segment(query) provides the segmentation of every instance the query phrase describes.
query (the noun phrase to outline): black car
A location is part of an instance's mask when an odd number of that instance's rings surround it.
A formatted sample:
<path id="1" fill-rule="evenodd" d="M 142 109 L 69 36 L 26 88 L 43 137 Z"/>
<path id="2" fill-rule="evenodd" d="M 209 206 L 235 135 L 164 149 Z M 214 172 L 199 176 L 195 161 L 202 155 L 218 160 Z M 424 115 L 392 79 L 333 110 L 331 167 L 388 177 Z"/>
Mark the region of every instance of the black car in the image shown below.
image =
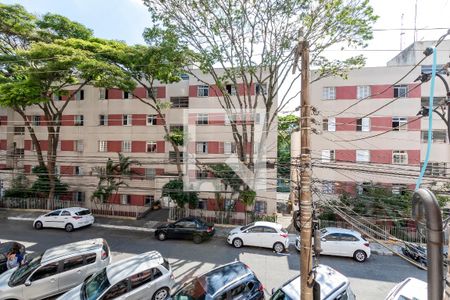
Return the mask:
<path id="1" fill-rule="evenodd" d="M 231 299 L 254 300 L 264 299 L 264 287 L 250 268 L 241 262 L 234 262 L 219 267 L 198 277 L 195 277 L 179 288 L 170 298 L 174 300 L 199 299 Z"/>
<path id="2" fill-rule="evenodd" d="M 10 242 L 0 243 L 0 274 L 1 274 L 7 270 L 7 255 L 11 250 L 14 246 L 18 247 L 22 257 L 25 255 L 25 246 L 19 243 L 10 241 L 12 242 Z"/>
<path id="3" fill-rule="evenodd" d="M 420 264 L 424 266 L 427 266 L 427 248 L 413 243 L 404 242 L 405 246 L 401 248 L 403 255 L 407 256 L 418 262 Z M 443 251 L 443 261 L 444 265 L 447 265 L 447 252 Z"/>
<path id="4" fill-rule="evenodd" d="M 155 236 L 158 240 L 162 241 L 168 238 L 181 239 L 192 239 L 196 243 L 200 243 L 204 240 L 209 238 L 213 236 L 215 232 L 214 224 L 209 224 L 198 218 L 189 217 L 187 218 L 183 218 L 173 223 L 166 224 L 158 226 L 155 232 Z"/>

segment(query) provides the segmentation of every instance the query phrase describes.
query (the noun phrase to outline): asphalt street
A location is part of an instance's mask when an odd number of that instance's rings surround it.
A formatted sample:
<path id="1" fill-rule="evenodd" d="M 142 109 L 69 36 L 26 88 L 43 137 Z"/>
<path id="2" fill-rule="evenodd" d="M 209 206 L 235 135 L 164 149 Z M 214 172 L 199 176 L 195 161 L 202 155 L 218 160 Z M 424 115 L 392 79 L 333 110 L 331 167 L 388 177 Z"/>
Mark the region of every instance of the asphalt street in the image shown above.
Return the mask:
<path id="1" fill-rule="evenodd" d="M 152 250 L 156 250 L 169 259 L 178 284 L 222 264 L 237 260 L 244 262 L 252 269 L 263 284 L 268 296 L 271 291 L 299 273 L 299 255 L 293 246 L 287 254 L 277 255 L 269 249 L 249 248 L 236 249 L 228 245 L 224 239 L 216 238 L 201 244 L 195 244 L 190 241 L 168 240 L 162 242 L 158 241 L 150 234 L 141 232 L 93 227 L 85 228 L 68 233 L 63 230 L 51 229 L 46 229 L 39 231 L 33 229 L 31 223 L 27 221 L 13 221 L 3 218 L 0 213 L 0 240 L 15 240 L 24 243 L 30 251 L 42 251 L 50 247 L 86 239 L 101 237 L 108 241 L 113 255 L 113 261 L 118 261 L 129 256 Z M 364 263 L 358 263 L 349 258 L 325 257 L 320 257 L 320 263 L 329 265 L 350 278 L 352 288 L 358 299 L 371 300 L 378 300 L 383 299 L 395 284 L 410 276 L 426 280 L 426 272 L 421 270 L 394 256 L 383 256 L 373 255 Z"/>

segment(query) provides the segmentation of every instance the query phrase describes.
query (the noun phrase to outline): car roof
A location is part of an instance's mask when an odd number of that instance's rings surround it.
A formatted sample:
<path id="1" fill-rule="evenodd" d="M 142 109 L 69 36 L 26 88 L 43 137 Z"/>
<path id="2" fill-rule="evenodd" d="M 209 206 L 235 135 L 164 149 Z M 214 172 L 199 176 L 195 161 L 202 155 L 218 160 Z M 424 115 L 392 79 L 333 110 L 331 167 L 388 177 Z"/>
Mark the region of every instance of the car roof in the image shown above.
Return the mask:
<path id="1" fill-rule="evenodd" d="M 62 245 L 47 249 L 42 256 L 41 263 L 45 263 L 47 262 L 61 259 L 65 257 L 69 257 L 85 253 L 86 252 L 92 251 L 99 248 L 103 246 L 103 238 L 97 238 L 93 239 L 76 242 Z"/>
<path id="2" fill-rule="evenodd" d="M 344 233 L 353 234 L 358 236 L 362 236 L 361 235 L 359 232 L 349 229 L 334 227 L 325 227 L 327 228 L 322 228 L 324 229 L 328 232 L 326 233 Z"/>
<path id="3" fill-rule="evenodd" d="M 254 221 L 254 226 L 265 226 L 275 228 L 277 229 L 281 229 L 282 227 L 282 225 L 277 223 L 264 221 L 256 221 L 255 223 Z"/>
<path id="4" fill-rule="evenodd" d="M 253 274 L 252 270 L 247 267 L 246 265 L 239 261 L 237 261 L 216 268 L 198 277 L 199 280 L 205 282 L 206 286 L 204 287 L 208 294 L 214 295 L 220 292 L 225 288 L 237 281 L 243 278 Z"/>
<path id="5" fill-rule="evenodd" d="M 130 276 L 141 272 L 162 264 L 164 260 L 161 254 L 157 251 L 152 251 L 140 254 L 117 262 L 107 266 L 106 271 L 108 279 L 111 285 L 113 285 L 126 278 Z"/>
<path id="6" fill-rule="evenodd" d="M 427 299 L 427 283 L 418 279 L 410 277 L 404 280 L 395 286 L 391 291 L 388 296 L 388 298 L 391 297 L 394 299 L 401 295 L 409 299 L 419 299 L 417 300 Z"/>
<path id="7" fill-rule="evenodd" d="M 316 275 L 315 280 L 320 286 L 320 292 L 321 296 L 320 299 L 325 299 L 336 292 L 349 284 L 349 279 L 337 271 L 328 266 L 324 265 L 318 265 L 314 270 L 316 271 Z M 300 299 L 300 276 L 297 276 L 286 283 L 282 287 L 283 292 L 287 295 L 292 299 Z"/>
<path id="8" fill-rule="evenodd" d="M 72 212 L 77 212 L 85 210 L 89 210 L 88 208 L 78 207 L 70 207 L 66 208 L 63 208 L 54 210 L 54 211 L 59 210 L 64 210 Z"/>

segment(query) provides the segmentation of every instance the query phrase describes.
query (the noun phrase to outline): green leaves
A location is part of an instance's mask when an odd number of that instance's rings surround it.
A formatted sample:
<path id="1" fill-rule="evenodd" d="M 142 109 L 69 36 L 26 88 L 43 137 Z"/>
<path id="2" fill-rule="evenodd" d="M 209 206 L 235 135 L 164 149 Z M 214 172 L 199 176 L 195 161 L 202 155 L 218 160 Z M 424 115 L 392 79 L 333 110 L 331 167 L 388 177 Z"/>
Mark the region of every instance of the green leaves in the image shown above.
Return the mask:
<path id="1" fill-rule="evenodd" d="M 183 181 L 179 179 L 175 180 L 172 180 L 165 184 L 162 189 L 162 196 L 168 196 L 177 203 L 180 208 L 184 208 L 185 205 L 188 204 L 192 207 L 195 207 L 198 202 L 198 193 L 189 191 L 184 191 Z"/>

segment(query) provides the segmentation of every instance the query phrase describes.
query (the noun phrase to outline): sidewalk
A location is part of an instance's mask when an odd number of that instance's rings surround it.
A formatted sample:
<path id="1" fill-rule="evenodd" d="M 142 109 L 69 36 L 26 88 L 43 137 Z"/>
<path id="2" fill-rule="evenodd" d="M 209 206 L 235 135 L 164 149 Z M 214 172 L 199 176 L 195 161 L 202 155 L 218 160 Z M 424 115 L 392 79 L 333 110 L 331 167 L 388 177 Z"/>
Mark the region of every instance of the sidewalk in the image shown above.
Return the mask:
<path id="1" fill-rule="evenodd" d="M 129 218 L 101 217 L 96 217 L 95 222 L 92 226 L 97 227 L 121 230 L 139 231 L 142 232 L 154 233 L 157 226 L 165 222 L 161 220 L 158 221 L 154 220 L 148 220 L 148 218 L 137 220 Z M 6 219 L 11 220 L 32 222 L 39 216 L 47 212 L 48 211 L 36 211 L 14 210 L 10 210 L 0 209 L 0 215 Z M 229 230 L 237 226 L 231 225 L 215 225 L 216 231 L 214 238 L 218 238 L 225 239 L 228 235 Z M 389 250 L 377 243 L 371 241 L 370 246 L 372 254 L 383 255 L 393 255 L 393 253 Z M 294 245 L 297 235 L 297 234 L 289 233 L 290 244 Z M 401 247 L 398 245 L 393 245 L 394 249 L 399 252 Z"/>

